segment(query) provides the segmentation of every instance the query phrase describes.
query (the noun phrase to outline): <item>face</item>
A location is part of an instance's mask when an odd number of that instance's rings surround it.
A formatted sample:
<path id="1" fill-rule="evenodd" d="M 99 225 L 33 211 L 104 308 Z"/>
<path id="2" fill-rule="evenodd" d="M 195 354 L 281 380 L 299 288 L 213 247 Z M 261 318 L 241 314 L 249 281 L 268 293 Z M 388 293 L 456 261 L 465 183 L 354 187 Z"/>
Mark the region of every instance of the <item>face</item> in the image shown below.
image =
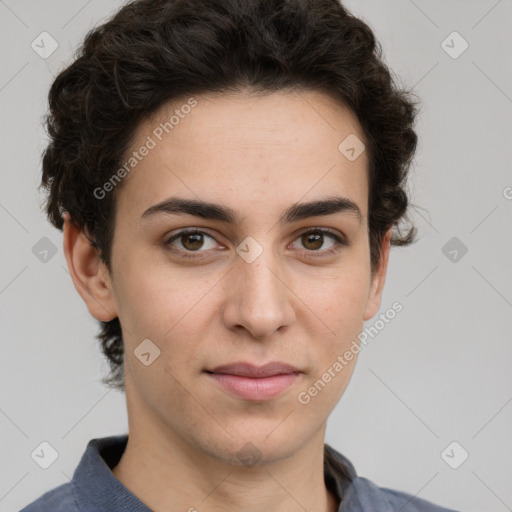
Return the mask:
<path id="1" fill-rule="evenodd" d="M 351 133 L 364 142 L 363 130 L 349 110 L 318 92 L 280 93 L 259 97 L 242 94 L 196 96 L 193 108 L 183 108 L 188 98 L 165 106 L 140 126 L 127 158 L 145 144 L 150 147 L 117 190 L 116 223 L 112 251 L 112 276 L 105 275 L 104 294 L 97 294 L 94 301 L 83 295 L 95 317 L 106 321 L 119 316 L 125 345 L 126 389 L 130 412 L 139 419 L 217 459 L 236 463 L 245 444 L 251 442 L 265 461 L 279 460 L 294 453 L 320 430 L 348 384 L 357 355 L 336 371 L 333 366 L 352 347 L 366 320 L 378 311 L 387 263 L 388 236 L 384 239 L 381 266 L 371 275 L 367 217 L 368 201 L 368 158 L 365 152 L 351 162 L 337 147 Z M 243 361 L 257 366 L 276 361 L 294 366 L 300 373 L 266 380 L 256 389 L 247 384 L 244 394 L 224 386 L 238 378 L 219 378 L 207 373 L 220 365 Z M 207 202 L 219 206 L 197 217 L 191 207 L 184 212 L 165 202 L 171 198 Z M 288 210 L 294 205 L 337 199 L 338 206 L 325 216 L 317 208 Z M 169 120 L 176 108 L 181 114 L 168 134 L 159 124 Z M 233 218 L 219 215 L 220 208 L 228 209 Z M 308 392 L 320 378 L 324 385 Z M 331 378 L 321 377 L 330 370 Z"/>

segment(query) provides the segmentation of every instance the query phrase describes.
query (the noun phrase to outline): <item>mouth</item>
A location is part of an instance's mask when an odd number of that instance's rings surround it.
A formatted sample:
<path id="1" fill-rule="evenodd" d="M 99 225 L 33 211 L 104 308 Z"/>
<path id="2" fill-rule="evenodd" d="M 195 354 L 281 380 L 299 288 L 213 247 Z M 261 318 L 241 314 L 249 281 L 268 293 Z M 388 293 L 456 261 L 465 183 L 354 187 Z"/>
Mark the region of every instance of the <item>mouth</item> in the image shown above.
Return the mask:
<path id="1" fill-rule="evenodd" d="M 278 362 L 269 363 L 260 367 L 247 363 L 234 363 L 217 367 L 212 370 L 205 370 L 205 372 L 213 381 L 231 394 L 248 401 L 263 401 L 272 399 L 282 393 L 295 383 L 303 372 L 296 368 L 290 365 Z"/>

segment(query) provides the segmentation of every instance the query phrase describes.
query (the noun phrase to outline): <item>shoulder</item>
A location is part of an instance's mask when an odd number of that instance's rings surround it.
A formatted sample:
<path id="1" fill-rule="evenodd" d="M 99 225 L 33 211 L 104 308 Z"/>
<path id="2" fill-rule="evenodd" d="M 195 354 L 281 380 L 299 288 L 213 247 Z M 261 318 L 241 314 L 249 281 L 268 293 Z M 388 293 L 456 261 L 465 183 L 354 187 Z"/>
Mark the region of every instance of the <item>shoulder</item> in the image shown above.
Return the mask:
<path id="1" fill-rule="evenodd" d="M 408 493 L 388 488 L 380 487 L 364 477 L 356 477 L 353 481 L 347 496 L 347 511 L 351 510 L 350 506 L 352 502 L 355 510 L 359 510 L 357 506 L 362 510 L 378 510 L 384 512 L 458 512 L 453 509 L 449 509 L 438 505 Z M 378 505 L 380 508 L 373 508 Z"/>
<path id="2" fill-rule="evenodd" d="M 338 496 L 343 496 L 338 512 L 449 512 L 459 512 L 435 504 L 408 493 L 384 487 L 380 487 L 368 479 L 358 475 L 352 463 L 342 454 L 329 445 L 325 443 L 325 473 L 333 477 L 337 488 Z"/>
<path id="3" fill-rule="evenodd" d="M 66 483 L 48 491 L 37 499 L 26 506 L 19 512 L 78 512 L 79 510 L 73 494 L 73 487 L 72 483 Z"/>

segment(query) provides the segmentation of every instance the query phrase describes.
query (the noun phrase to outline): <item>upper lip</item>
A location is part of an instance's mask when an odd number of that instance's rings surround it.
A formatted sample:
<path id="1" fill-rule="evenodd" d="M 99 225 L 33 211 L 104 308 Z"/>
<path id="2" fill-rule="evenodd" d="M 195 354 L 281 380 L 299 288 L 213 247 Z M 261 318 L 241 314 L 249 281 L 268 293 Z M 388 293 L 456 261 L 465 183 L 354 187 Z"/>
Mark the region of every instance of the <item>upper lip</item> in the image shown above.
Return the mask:
<path id="1" fill-rule="evenodd" d="M 293 366 L 280 362 L 270 362 L 261 366 L 257 366 L 250 363 L 242 362 L 233 363 L 222 365 L 207 371 L 211 373 L 217 373 L 235 375 L 246 377 L 252 377 L 254 378 L 271 376 L 283 374 L 300 373 L 300 370 Z"/>

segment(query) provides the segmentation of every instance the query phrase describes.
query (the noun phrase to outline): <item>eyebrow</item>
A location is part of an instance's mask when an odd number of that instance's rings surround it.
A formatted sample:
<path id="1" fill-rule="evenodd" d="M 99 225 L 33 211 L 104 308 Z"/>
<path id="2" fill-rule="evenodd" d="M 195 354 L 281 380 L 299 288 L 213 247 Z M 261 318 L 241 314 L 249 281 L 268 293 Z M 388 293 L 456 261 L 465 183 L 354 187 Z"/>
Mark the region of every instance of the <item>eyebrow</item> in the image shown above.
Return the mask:
<path id="1" fill-rule="evenodd" d="M 223 205 L 208 202 L 201 200 L 176 197 L 170 197 L 150 207 L 142 213 L 141 220 L 162 214 L 173 215 L 190 215 L 202 218 L 215 220 L 230 224 L 240 223 L 242 217 L 239 212 Z M 280 225 L 288 224 L 311 217 L 332 215 L 338 213 L 345 213 L 356 217 L 360 225 L 363 219 L 362 212 L 356 203 L 346 197 L 329 197 L 325 199 L 294 204 L 284 211 L 279 220 Z"/>

